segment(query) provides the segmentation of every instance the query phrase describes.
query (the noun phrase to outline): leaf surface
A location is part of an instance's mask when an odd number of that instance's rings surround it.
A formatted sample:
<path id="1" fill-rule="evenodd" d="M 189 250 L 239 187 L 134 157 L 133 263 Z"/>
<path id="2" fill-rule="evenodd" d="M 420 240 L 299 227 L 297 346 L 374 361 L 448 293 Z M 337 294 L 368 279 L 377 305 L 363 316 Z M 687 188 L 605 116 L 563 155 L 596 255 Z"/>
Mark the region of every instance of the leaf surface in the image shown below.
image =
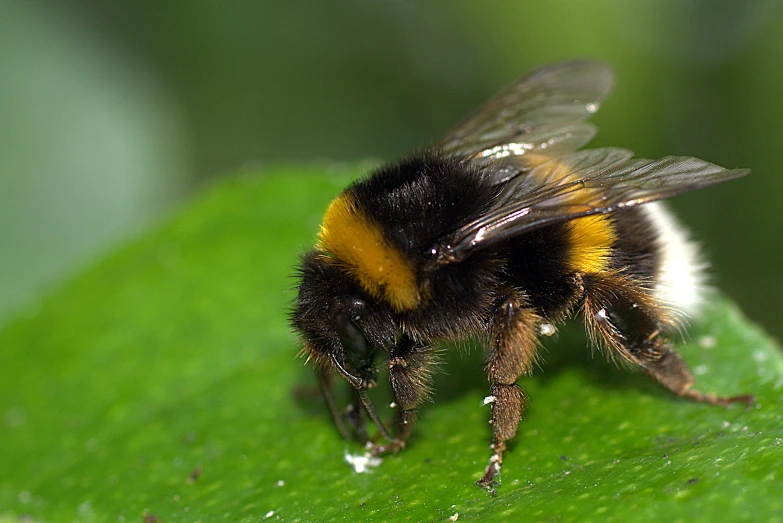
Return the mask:
<path id="1" fill-rule="evenodd" d="M 358 171 L 346 168 L 288 167 L 232 178 L 204 193 L 161 226 L 84 271 L 0 332 L 0 521 L 140 521 L 153 515 L 161 521 L 446 521 L 457 516 L 459 521 L 782 521 L 783 507 L 783 360 L 780 349 L 723 298 L 715 297 L 703 322 L 693 328 L 680 349 L 693 368 L 700 388 L 723 394 L 756 393 L 758 406 L 747 410 L 694 404 L 669 396 L 641 375 L 614 367 L 588 350 L 575 322 L 557 339 L 546 339 L 545 365 L 523 383 L 532 401 L 517 438 L 505 458 L 501 486 L 494 498 L 475 486 L 489 455 L 489 407 L 480 407 L 487 390 L 480 348 L 465 354 L 449 349 L 435 382 L 436 396 L 423 410 L 410 446 L 366 474 L 357 474 L 344 462 L 344 453 L 362 453 L 358 444 L 341 440 L 320 397 L 310 394 L 315 382 L 286 323 L 286 310 L 294 295 L 291 276 L 298 255 L 311 245 L 325 206 Z"/>

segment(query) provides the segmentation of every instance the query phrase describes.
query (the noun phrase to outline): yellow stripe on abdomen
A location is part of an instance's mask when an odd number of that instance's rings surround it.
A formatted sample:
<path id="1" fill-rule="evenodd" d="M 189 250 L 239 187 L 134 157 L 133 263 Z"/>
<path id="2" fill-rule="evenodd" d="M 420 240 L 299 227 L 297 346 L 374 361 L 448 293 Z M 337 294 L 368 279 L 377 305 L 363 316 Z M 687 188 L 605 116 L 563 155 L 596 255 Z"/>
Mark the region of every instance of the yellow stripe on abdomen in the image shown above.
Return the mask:
<path id="1" fill-rule="evenodd" d="M 568 248 L 567 265 L 570 272 L 586 274 L 602 272 L 608 268 L 614 244 L 616 240 L 616 233 L 612 219 L 607 215 L 598 214 L 576 219 L 564 223 L 568 234 Z M 541 183 L 548 186 L 564 185 L 578 180 L 579 176 L 573 173 L 573 168 L 565 161 L 539 154 L 534 154 L 525 159 L 530 166 L 537 166 L 548 164 L 546 168 L 532 170 L 531 175 L 540 177 Z M 602 194 L 593 188 L 581 188 L 560 196 L 565 203 L 595 205 L 600 203 Z"/>
<path id="2" fill-rule="evenodd" d="M 594 215 L 586 217 L 575 219 L 567 223 L 569 252 L 568 257 L 568 265 L 571 272 L 586 274 L 602 272 L 608 268 L 613 246 L 616 236 L 613 224 L 610 217 L 606 215 Z"/>
<path id="3" fill-rule="evenodd" d="M 331 202 L 324 216 L 320 231 L 318 248 L 332 254 L 336 263 L 353 277 L 365 291 L 377 299 L 381 299 L 390 304 L 395 311 L 399 312 L 416 308 L 420 304 L 421 298 L 415 272 L 409 260 L 394 246 L 385 239 L 379 225 L 360 211 L 355 204 L 350 194 L 344 193 Z"/>

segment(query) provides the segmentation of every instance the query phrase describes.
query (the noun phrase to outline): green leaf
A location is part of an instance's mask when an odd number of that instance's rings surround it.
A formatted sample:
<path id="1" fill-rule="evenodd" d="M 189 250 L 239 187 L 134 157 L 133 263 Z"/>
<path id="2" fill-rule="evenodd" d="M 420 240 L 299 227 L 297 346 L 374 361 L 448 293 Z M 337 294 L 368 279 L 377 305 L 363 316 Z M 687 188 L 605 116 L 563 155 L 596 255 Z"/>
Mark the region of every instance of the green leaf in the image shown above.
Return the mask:
<path id="1" fill-rule="evenodd" d="M 211 189 L 161 227 L 87 270 L 0 333 L 0 521 L 138 521 L 153 515 L 162 521 L 449 521 L 579 520 L 586 521 L 781 521 L 783 510 L 783 358 L 777 347 L 724 299 L 715 297 L 703 324 L 695 327 L 681 350 L 696 372 L 699 388 L 724 394 L 757 393 L 757 407 L 725 409 L 682 401 L 658 389 L 642 375 L 615 368 L 586 349 L 575 322 L 559 340 L 548 339 L 545 368 L 523 382 L 533 401 L 514 444 L 506 455 L 499 494 L 494 498 L 475 486 L 489 457 L 488 407 L 479 406 L 487 390 L 480 349 L 461 357 L 456 350 L 447 351 L 432 403 L 424 408 L 410 446 L 366 474 L 356 474 L 344 461 L 345 452 L 361 453 L 360 445 L 341 440 L 321 399 L 308 393 L 315 383 L 286 324 L 286 310 L 294 295 L 290 274 L 299 254 L 311 245 L 326 204 L 357 171 L 345 168 L 296 167 L 237 177 Z"/>

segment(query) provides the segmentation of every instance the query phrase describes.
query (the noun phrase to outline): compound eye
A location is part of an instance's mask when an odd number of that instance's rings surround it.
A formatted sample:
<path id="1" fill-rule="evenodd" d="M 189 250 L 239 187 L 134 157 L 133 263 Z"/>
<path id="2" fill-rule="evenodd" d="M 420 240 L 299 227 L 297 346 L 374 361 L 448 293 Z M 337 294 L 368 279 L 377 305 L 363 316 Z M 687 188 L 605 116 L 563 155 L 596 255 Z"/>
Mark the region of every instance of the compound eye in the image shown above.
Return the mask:
<path id="1" fill-rule="evenodd" d="M 369 381 L 373 380 L 373 373 L 374 353 L 373 349 L 362 332 L 350 318 L 345 313 L 339 313 L 336 317 L 336 324 L 339 337 L 342 344 L 346 352 L 347 362 L 351 369 L 359 374 L 362 379 Z"/>

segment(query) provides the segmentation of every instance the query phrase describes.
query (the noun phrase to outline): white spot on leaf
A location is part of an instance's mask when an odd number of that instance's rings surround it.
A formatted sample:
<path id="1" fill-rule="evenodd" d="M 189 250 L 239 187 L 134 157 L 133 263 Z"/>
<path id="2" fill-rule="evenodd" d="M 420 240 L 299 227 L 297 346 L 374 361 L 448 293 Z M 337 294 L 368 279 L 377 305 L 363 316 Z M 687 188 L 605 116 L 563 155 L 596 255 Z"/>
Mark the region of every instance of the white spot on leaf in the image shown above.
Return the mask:
<path id="1" fill-rule="evenodd" d="M 372 468 L 378 467 L 382 462 L 381 458 L 373 456 L 369 453 L 361 454 L 351 454 L 346 452 L 344 456 L 346 462 L 353 467 L 354 471 L 359 474 L 367 472 Z"/>

